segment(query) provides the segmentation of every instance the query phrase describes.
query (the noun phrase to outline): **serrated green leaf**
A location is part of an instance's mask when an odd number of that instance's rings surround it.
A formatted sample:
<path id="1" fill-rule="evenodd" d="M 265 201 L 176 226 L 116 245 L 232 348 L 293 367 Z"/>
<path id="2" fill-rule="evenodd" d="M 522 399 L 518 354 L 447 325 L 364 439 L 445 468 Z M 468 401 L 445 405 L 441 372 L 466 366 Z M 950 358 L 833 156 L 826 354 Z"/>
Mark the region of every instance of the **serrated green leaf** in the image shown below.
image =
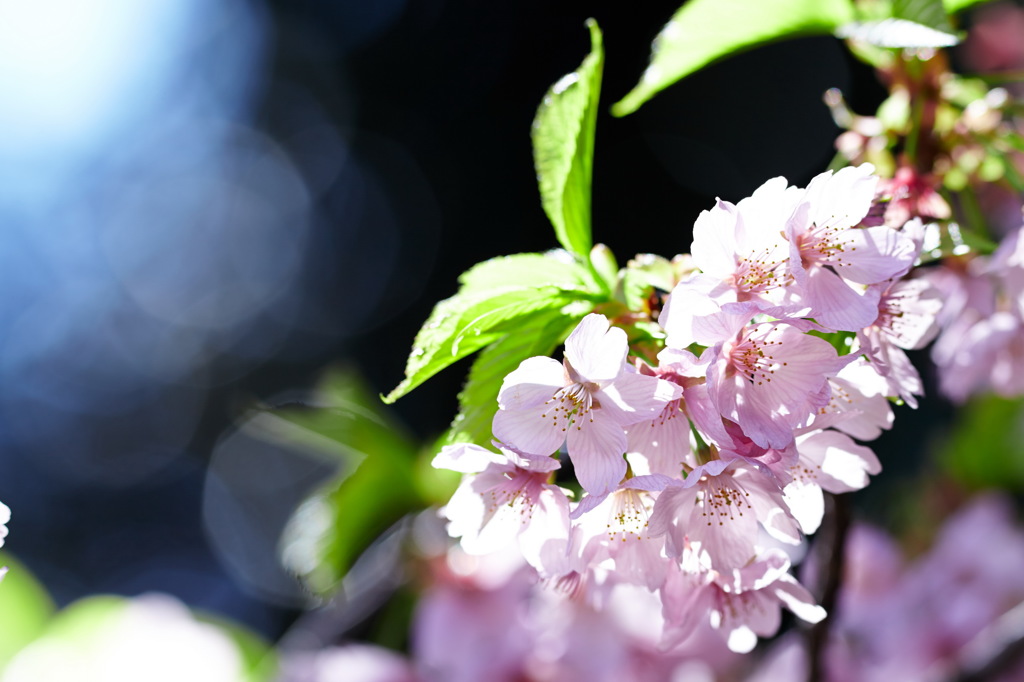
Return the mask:
<path id="1" fill-rule="evenodd" d="M 633 112 L 661 90 L 718 59 L 760 45 L 785 38 L 806 35 L 828 35 L 854 18 L 851 0 L 690 0 L 679 9 L 654 40 L 650 64 L 636 86 L 611 109 L 615 116 L 624 116 Z"/>
<path id="2" fill-rule="evenodd" d="M 554 227 L 557 239 L 567 250 L 583 258 L 588 256 L 591 246 L 591 190 L 594 138 L 604 58 L 601 32 L 594 20 L 588 20 L 592 46 L 591 51 L 577 70 L 567 75 L 554 84 L 545 96 L 534 119 L 531 136 L 542 205 Z"/>
<path id="3" fill-rule="evenodd" d="M 567 292 L 577 291 L 585 295 L 594 290 L 593 278 L 586 268 L 579 264 L 569 252 L 560 249 L 542 253 L 524 253 L 494 258 L 475 265 L 459 277 L 459 282 L 466 290 L 486 290 L 540 287 L 555 287 Z"/>
<path id="4" fill-rule="evenodd" d="M 603 293 L 592 293 L 598 286 L 584 266 L 565 260 L 567 254 L 558 251 L 545 254 L 521 254 L 493 259 L 475 266 L 460 277 L 461 287 L 457 294 L 439 303 L 417 335 L 406 366 L 405 379 L 383 399 L 390 404 L 409 392 L 446 367 L 501 338 L 524 317 L 540 310 L 554 310 L 579 300 L 601 300 Z"/>
<path id="5" fill-rule="evenodd" d="M 463 316 L 461 325 L 452 341 L 452 352 L 457 354 L 462 343 L 484 336 L 488 337 L 505 332 L 519 329 L 526 318 L 538 311 L 546 311 L 563 307 L 577 299 L 553 287 L 545 287 L 535 289 L 511 291 L 492 298 L 467 310 Z"/>
<path id="6" fill-rule="evenodd" d="M 501 335 L 491 334 L 482 334 L 461 344 L 455 353 L 452 348 L 452 341 L 460 330 L 463 316 L 467 310 L 490 297 L 492 292 L 469 293 L 461 292 L 438 303 L 416 337 L 406 365 L 405 378 L 382 400 L 389 405 L 411 391 L 446 367 L 497 339 Z"/>
<path id="7" fill-rule="evenodd" d="M 553 352 L 582 318 L 582 314 L 567 316 L 559 313 L 542 312 L 523 323 L 519 329 L 497 341 L 481 352 L 474 362 L 465 385 L 459 396 L 460 409 L 445 439 L 445 443 L 470 442 L 487 447 L 492 439 L 491 424 L 497 408 L 497 396 L 505 376 L 517 368 L 524 359 L 536 356 L 550 356 Z"/>

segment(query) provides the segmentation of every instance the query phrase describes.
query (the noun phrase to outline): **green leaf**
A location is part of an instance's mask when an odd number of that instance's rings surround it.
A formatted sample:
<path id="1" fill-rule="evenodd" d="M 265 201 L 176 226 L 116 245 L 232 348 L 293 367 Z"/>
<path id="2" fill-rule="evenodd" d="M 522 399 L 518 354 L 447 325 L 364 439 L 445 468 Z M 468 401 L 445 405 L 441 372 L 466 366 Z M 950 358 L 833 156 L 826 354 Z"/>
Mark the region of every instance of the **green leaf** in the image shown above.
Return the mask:
<path id="1" fill-rule="evenodd" d="M 558 313 L 543 312 L 526 321 L 519 329 L 497 341 L 481 352 L 474 362 L 465 385 L 459 396 L 460 410 L 445 437 L 445 443 L 470 442 L 487 447 L 492 440 L 491 423 L 497 408 L 497 397 L 505 376 L 517 368 L 524 359 L 536 356 L 550 356 L 585 314 L 581 310 L 578 314 L 568 316 Z"/>
<path id="2" fill-rule="evenodd" d="M 564 250 L 559 249 L 541 253 L 525 253 L 493 258 L 473 266 L 459 277 L 460 284 L 467 290 L 488 290 L 516 288 L 529 288 L 553 286 L 567 292 L 575 291 L 585 295 L 594 290 L 594 281 L 588 270 L 575 261 L 572 255 Z"/>
<path id="3" fill-rule="evenodd" d="M 24 566 L 18 562 L 9 553 L 0 553 L 0 566 L 7 566 L 9 570 L 6 576 L 0 584 L 0 631 L 0 671 L 19 650 L 42 633 L 54 611 L 54 605 L 46 591 Z"/>
<path id="4" fill-rule="evenodd" d="M 335 591 L 356 560 L 375 540 L 407 514 L 424 508 L 412 476 L 413 461 L 397 467 L 379 452 L 364 461 L 353 474 L 337 478 L 300 505 L 287 525 L 282 538 L 282 558 L 286 566 L 300 577 L 307 588 L 317 594 L 328 595 Z"/>
<path id="5" fill-rule="evenodd" d="M 591 186 L 595 129 L 604 58 L 601 32 L 593 19 L 587 21 L 591 38 L 592 50 L 577 70 L 565 76 L 551 87 L 538 109 L 532 128 L 532 139 L 535 165 L 543 208 L 553 224 L 558 241 L 569 251 L 583 258 L 588 256 L 591 246 Z"/>
<path id="6" fill-rule="evenodd" d="M 457 294 L 439 303 L 417 335 L 406 366 L 405 379 L 383 399 L 390 404 L 409 392 L 446 367 L 497 340 L 516 327 L 522 320 L 538 311 L 559 309 L 575 301 L 600 299 L 603 294 L 590 292 L 599 287 L 584 267 L 571 261 L 567 262 L 568 253 L 558 251 L 545 254 L 522 254 L 494 259 L 474 266 L 460 277 L 461 287 Z"/>
<path id="7" fill-rule="evenodd" d="M 638 84 L 621 100 L 612 107 L 612 114 L 622 117 L 633 112 L 661 90 L 718 59 L 741 51 L 784 38 L 806 35 L 828 35 L 854 18 L 851 0 L 690 0 L 679 9 L 654 40 L 651 61 Z"/>

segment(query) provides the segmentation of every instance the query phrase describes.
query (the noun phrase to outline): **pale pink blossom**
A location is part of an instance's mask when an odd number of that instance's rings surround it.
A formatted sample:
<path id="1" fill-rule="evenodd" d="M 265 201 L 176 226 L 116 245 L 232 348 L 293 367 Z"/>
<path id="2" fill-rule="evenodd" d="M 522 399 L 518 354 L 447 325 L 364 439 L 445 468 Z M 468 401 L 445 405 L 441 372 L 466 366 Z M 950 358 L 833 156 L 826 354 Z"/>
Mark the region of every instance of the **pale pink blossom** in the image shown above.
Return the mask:
<path id="1" fill-rule="evenodd" d="M 858 285 L 869 285 L 904 275 L 916 258 L 916 246 L 909 236 L 888 227 L 856 227 L 869 211 L 877 182 L 870 164 L 819 174 L 811 181 L 801 202 L 786 225 L 786 236 L 790 243 L 789 264 L 794 281 L 804 302 L 810 309 L 810 316 L 829 329 L 856 331 L 870 324 L 877 316 L 878 292 Z"/>
<path id="2" fill-rule="evenodd" d="M 640 373 L 652 375 L 679 385 L 682 389 L 682 396 L 667 403 L 660 413 L 654 419 L 627 426 L 627 458 L 635 475 L 655 474 L 679 477 L 684 466 L 694 466 L 691 455 L 689 407 L 692 403 L 698 411 L 702 408 L 697 402 L 706 402 L 706 392 L 700 388 L 705 382 L 706 366 L 700 365 L 695 355 L 686 350 L 666 349 L 658 353 L 659 365 L 656 369 L 638 361 L 637 367 Z"/>
<path id="3" fill-rule="evenodd" d="M 738 301 L 753 301 L 761 310 L 783 304 L 785 289 L 791 278 L 788 272 L 789 248 L 784 237 L 783 226 L 795 208 L 802 193 L 798 188 L 788 187 L 785 178 L 777 177 L 766 182 L 749 197 L 734 205 L 720 199 L 710 211 L 703 211 L 694 224 L 691 252 L 694 263 L 703 274 L 698 276 L 708 296 L 720 304 Z"/>
<path id="4" fill-rule="evenodd" d="M 555 452 L 565 443 L 578 480 L 585 490 L 597 494 L 610 490 L 622 480 L 627 469 L 624 455 L 627 445 L 624 427 L 653 418 L 670 402 L 681 396 L 681 387 L 672 383 L 638 373 L 625 363 L 628 346 L 625 331 L 611 326 L 603 315 L 591 314 L 583 319 L 566 341 L 563 363 L 544 357 L 529 358 L 505 378 L 498 399 L 500 408 L 492 422 L 495 437 L 521 451 L 543 454 Z"/>
<path id="5" fill-rule="evenodd" d="M 826 614 L 804 587 L 788 574 L 789 560 L 781 550 L 769 550 L 742 567 L 728 571 L 704 570 L 692 565 L 673 568 L 661 590 L 664 607 L 665 627 L 664 646 L 668 648 L 684 642 L 704 623 L 708 622 L 726 641 L 729 648 L 737 653 L 746 653 L 753 649 L 759 637 L 770 637 L 777 632 L 781 619 L 781 607 L 785 606 L 801 619 L 812 624 L 820 621 Z"/>
<path id="6" fill-rule="evenodd" d="M 800 531 L 784 502 L 782 490 L 775 480 L 741 459 L 729 461 L 714 460 L 694 469 L 684 481 L 673 482 L 660 493 L 649 521 L 650 535 L 666 534 L 666 550 L 669 556 L 681 557 L 691 546 L 705 564 L 723 572 L 744 566 L 758 553 L 759 528 L 763 527 L 772 537 L 789 544 L 800 543 Z"/>
<path id="7" fill-rule="evenodd" d="M 525 662 L 534 647 L 534 626 L 529 617 L 529 599 L 536 582 L 536 576 L 525 566 L 495 584 L 480 581 L 476 572 L 466 576 L 450 573 L 443 564 L 437 564 L 434 584 L 424 592 L 417 604 L 412 631 L 412 655 L 418 677 L 425 682 L 478 682 L 483 679 L 498 682 L 515 682 L 522 679 Z"/>
<path id="8" fill-rule="evenodd" d="M 829 377 L 831 395 L 828 404 L 819 410 L 810 426 L 816 428 L 833 427 L 863 441 L 875 440 L 883 430 L 891 429 L 894 419 L 891 404 L 887 397 L 889 393 L 889 382 L 880 375 L 876 366 L 861 356 L 856 358 L 840 370 L 836 376 Z"/>
<path id="9" fill-rule="evenodd" d="M 923 387 L 919 375 L 904 351 L 920 349 L 934 338 L 938 331 L 937 316 L 942 306 L 939 291 L 925 279 L 910 279 L 875 285 L 881 291 L 878 306 L 878 316 L 873 323 L 858 332 L 856 352 L 861 352 L 873 363 L 881 375 L 887 379 L 890 395 L 899 396 L 912 407 L 917 408 L 916 395 L 923 395 Z"/>
<path id="10" fill-rule="evenodd" d="M 836 494 L 862 489 L 869 483 L 868 475 L 880 474 L 881 466 L 872 450 L 856 443 L 846 434 L 831 429 L 803 435 L 797 438 L 796 447 L 799 453 L 798 462 L 788 471 L 792 480 L 784 489 L 784 499 L 791 513 L 798 521 L 803 532 L 809 534 L 816 532 L 824 515 L 824 491 Z"/>
<path id="11" fill-rule="evenodd" d="M 802 332 L 796 323 L 781 321 L 758 323 L 734 329 L 734 334 L 704 351 L 711 364 L 708 373 L 708 394 L 722 416 L 740 425 L 747 436 L 761 447 L 783 448 L 793 441 L 793 430 L 806 424 L 816 412 L 827 405 L 832 391 L 827 380 L 854 358 L 838 356 L 834 348 L 825 340 Z"/>
<path id="12" fill-rule="evenodd" d="M 675 482 L 671 478 L 657 474 L 628 478 L 616 490 L 604 495 L 584 497 L 570 515 L 576 521 L 574 530 L 578 530 L 578 541 L 589 546 L 586 554 L 591 562 L 598 563 L 609 560 L 613 563 L 616 579 L 645 586 L 651 590 L 658 588 L 663 581 L 668 561 L 663 552 L 665 540 L 661 533 L 652 533 L 650 518 L 655 502 L 654 493 Z"/>
<path id="13" fill-rule="evenodd" d="M 557 459 L 519 453 L 509 448 L 501 448 L 501 455 L 472 444 L 446 445 L 432 462 L 433 466 L 467 473 L 442 512 L 449 520 L 448 531 L 452 537 L 459 537 L 463 549 L 470 554 L 488 554 L 518 540 L 521 551 L 533 565 L 539 564 L 541 547 L 549 539 L 568 536 L 568 500 L 563 490 L 549 482 L 552 472 L 560 466 Z"/>

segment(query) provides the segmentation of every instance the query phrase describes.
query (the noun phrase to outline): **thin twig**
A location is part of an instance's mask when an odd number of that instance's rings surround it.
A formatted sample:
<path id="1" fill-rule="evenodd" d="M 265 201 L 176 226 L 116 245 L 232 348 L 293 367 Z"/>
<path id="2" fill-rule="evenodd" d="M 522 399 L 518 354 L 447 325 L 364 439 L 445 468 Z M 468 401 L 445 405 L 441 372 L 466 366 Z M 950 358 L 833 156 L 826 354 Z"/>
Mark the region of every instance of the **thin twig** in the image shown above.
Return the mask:
<path id="1" fill-rule="evenodd" d="M 827 616 L 808 631 L 808 651 L 808 682 L 821 682 L 825 680 L 824 671 L 824 651 L 837 615 L 838 593 L 843 577 L 845 547 L 851 519 L 848 498 L 844 495 L 827 495 L 827 508 L 831 511 L 825 515 L 830 521 L 829 526 L 815 543 L 814 548 L 818 555 L 819 565 L 825 565 L 824 583 L 821 587 L 820 605 L 827 611 Z"/>

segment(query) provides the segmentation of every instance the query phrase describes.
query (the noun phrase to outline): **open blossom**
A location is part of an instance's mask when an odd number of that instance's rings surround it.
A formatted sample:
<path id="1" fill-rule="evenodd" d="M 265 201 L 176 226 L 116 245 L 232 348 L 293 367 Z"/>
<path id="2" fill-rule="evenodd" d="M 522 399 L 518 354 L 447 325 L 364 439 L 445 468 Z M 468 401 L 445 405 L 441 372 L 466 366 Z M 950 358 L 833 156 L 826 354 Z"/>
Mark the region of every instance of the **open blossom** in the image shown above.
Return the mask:
<path id="1" fill-rule="evenodd" d="M 665 349 L 659 353 L 659 367 L 652 368 L 638 361 L 638 371 L 655 376 L 679 385 L 682 389 L 682 394 L 679 398 L 669 401 L 658 415 L 649 421 L 639 422 L 627 427 L 627 458 L 635 475 L 660 474 L 678 477 L 684 466 L 696 464 L 692 460 L 690 444 L 690 419 L 701 410 L 706 402 L 706 391 L 702 390 L 706 369 L 689 350 Z"/>
<path id="2" fill-rule="evenodd" d="M 832 390 L 828 405 L 820 409 L 809 426 L 816 428 L 835 428 L 862 441 L 874 440 L 885 430 L 891 429 L 894 419 L 891 403 L 888 399 L 889 387 L 887 380 L 879 374 L 878 368 L 862 356 L 858 357 L 841 369 L 838 375 L 828 378 Z"/>
<path id="3" fill-rule="evenodd" d="M 557 537 L 568 538 L 568 499 L 562 490 L 549 482 L 551 472 L 561 466 L 555 458 L 527 455 L 503 447 L 500 455 L 473 444 L 458 444 L 445 447 L 434 459 L 433 466 L 458 471 L 467 474 L 443 511 L 450 522 L 448 528 L 450 535 L 461 538 L 461 546 L 469 554 L 489 554 L 518 539 L 524 556 L 536 567 L 541 563 L 540 554 L 543 543 Z"/>
<path id="4" fill-rule="evenodd" d="M 714 460 L 693 470 L 684 481 L 675 481 L 660 493 L 649 522 L 651 535 L 665 534 L 668 555 L 678 557 L 695 546 L 703 562 L 718 570 L 729 570 L 746 565 L 757 553 L 760 526 L 778 540 L 791 544 L 798 544 L 800 536 L 796 521 L 790 516 L 782 496 L 782 490 L 774 480 L 740 459 L 730 461 Z"/>
<path id="5" fill-rule="evenodd" d="M 775 634 L 781 622 L 781 606 L 785 606 L 805 622 L 816 623 L 826 615 L 807 590 L 788 574 L 789 560 L 781 550 L 768 550 L 741 568 L 726 571 L 703 570 L 689 561 L 671 571 L 661 591 L 664 608 L 665 625 L 664 646 L 671 647 L 684 642 L 706 622 L 726 640 L 729 648 L 737 653 L 747 653 L 756 645 L 758 636 L 767 637 Z"/>
<path id="6" fill-rule="evenodd" d="M 671 478 L 655 474 L 630 478 L 609 494 L 584 497 L 572 512 L 572 518 L 576 520 L 577 542 L 591 546 L 585 551 L 591 562 L 598 563 L 606 559 L 613 560 L 616 576 L 632 584 L 641 584 L 652 590 L 661 586 L 668 563 L 662 552 L 665 542 L 662 533 L 653 533 L 649 521 L 655 501 L 652 493 L 662 490 L 673 482 Z"/>
<path id="7" fill-rule="evenodd" d="M 826 340 L 803 333 L 795 322 L 781 321 L 742 325 L 742 318 L 736 318 L 722 326 L 723 338 L 705 351 L 705 358 L 710 364 L 707 377 L 709 397 L 723 417 L 739 424 L 750 439 L 764 447 L 783 448 L 793 441 L 793 430 L 806 424 L 815 412 L 827 405 L 831 390 L 827 380 L 852 359 L 838 356 L 834 348 Z"/>
<path id="8" fill-rule="evenodd" d="M 915 396 L 924 393 L 920 377 L 903 350 L 920 349 L 934 338 L 938 330 L 936 317 L 943 304 L 938 291 L 925 279 L 911 279 L 876 285 L 880 292 L 878 307 L 878 316 L 872 324 L 857 332 L 858 350 L 864 353 L 889 383 L 889 395 L 898 395 L 912 407 L 918 407 Z"/>
<path id="9" fill-rule="evenodd" d="M 878 292 L 858 286 L 873 284 L 903 275 L 910 267 L 916 255 L 916 246 L 910 237 L 888 227 L 856 227 L 869 211 L 878 179 L 872 175 L 873 167 L 865 164 L 819 175 L 811 181 L 801 202 L 786 225 L 786 233 L 790 246 L 790 271 L 812 316 L 825 327 L 838 330 L 856 331 L 870 324 L 877 316 Z"/>
<path id="10" fill-rule="evenodd" d="M 785 178 L 777 177 L 766 182 L 749 197 L 735 205 L 720 199 L 710 211 L 703 211 L 695 222 L 691 250 L 694 263 L 702 273 L 689 281 L 693 285 L 702 280 L 706 295 L 718 303 L 752 301 L 761 309 L 775 307 L 784 301 L 785 287 L 791 280 L 788 271 L 789 250 L 782 228 L 796 206 L 802 192 L 798 188 L 788 187 Z"/>
<path id="11" fill-rule="evenodd" d="M 961 401 L 978 391 L 989 388 L 1002 395 L 1015 396 L 1024 393 L 1024 271 L 1024 244 L 1019 230 L 1007 238 L 990 258 L 976 258 L 966 263 L 958 262 L 931 270 L 925 275 L 941 292 L 945 303 L 939 317 L 942 330 L 932 349 L 932 358 L 940 370 L 940 389 L 949 397 Z"/>
<path id="12" fill-rule="evenodd" d="M 681 396 L 681 389 L 678 385 L 636 372 L 626 362 L 628 347 L 625 331 L 612 327 L 603 315 L 591 314 L 583 319 L 566 341 L 564 359 L 561 363 L 546 357 L 529 358 L 505 378 L 498 397 L 499 409 L 494 418 L 493 429 L 496 438 L 524 452 L 549 454 L 557 450 L 565 443 L 579 482 L 589 493 L 600 494 L 616 486 L 626 473 L 626 462 L 623 457 L 628 443 L 623 427 L 654 418 L 668 402 Z"/>
<path id="13" fill-rule="evenodd" d="M 799 455 L 797 463 L 791 467 L 789 473 L 791 480 L 784 489 L 784 498 L 789 511 L 798 521 L 803 532 L 809 534 L 816 532 L 824 515 L 824 491 L 836 494 L 863 489 L 869 482 L 868 474 L 875 475 L 881 471 L 881 465 L 872 450 L 856 443 L 846 434 L 832 430 L 812 432 L 798 437 L 796 445 Z"/>

